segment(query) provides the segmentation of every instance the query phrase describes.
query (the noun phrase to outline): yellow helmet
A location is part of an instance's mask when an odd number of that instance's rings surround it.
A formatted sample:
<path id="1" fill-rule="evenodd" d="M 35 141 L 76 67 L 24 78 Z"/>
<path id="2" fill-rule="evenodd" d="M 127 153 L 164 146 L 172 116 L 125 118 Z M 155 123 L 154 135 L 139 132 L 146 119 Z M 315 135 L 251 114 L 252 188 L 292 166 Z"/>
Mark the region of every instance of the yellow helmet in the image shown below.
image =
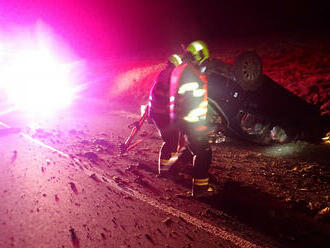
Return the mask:
<path id="1" fill-rule="evenodd" d="M 202 41 L 198 40 L 189 44 L 186 50 L 191 54 L 193 55 L 195 61 L 199 62 L 200 64 L 209 58 L 209 51 L 207 45 Z"/>
<path id="2" fill-rule="evenodd" d="M 182 64 L 182 59 L 180 55 L 176 54 L 172 54 L 169 58 L 170 59 L 168 59 L 170 63 L 171 63 L 175 66 L 177 66 L 181 64 Z"/>

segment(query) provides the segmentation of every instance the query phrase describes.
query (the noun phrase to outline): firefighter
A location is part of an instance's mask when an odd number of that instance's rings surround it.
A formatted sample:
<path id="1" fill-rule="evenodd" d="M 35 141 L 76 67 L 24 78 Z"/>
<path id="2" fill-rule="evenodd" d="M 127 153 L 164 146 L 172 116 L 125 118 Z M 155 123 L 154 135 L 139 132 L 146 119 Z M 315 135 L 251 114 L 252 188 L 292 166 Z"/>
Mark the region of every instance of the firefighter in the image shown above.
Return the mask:
<path id="1" fill-rule="evenodd" d="M 185 134 L 188 146 L 193 155 L 192 197 L 200 197 L 212 195 L 216 191 L 209 185 L 209 176 L 208 172 L 212 158 L 212 153 L 210 145 L 208 141 L 208 129 L 206 121 L 208 104 L 208 100 L 207 77 L 205 73 L 206 69 L 204 65 L 209 57 L 209 52 L 205 43 L 201 41 L 193 41 L 186 49 L 186 53 L 183 58 L 185 62 L 175 67 L 171 75 L 170 90 L 170 116 L 171 126 L 176 129 Z"/>
<path id="2" fill-rule="evenodd" d="M 158 174 L 163 176 L 168 174 L 173 164 L 178 160 L 180 147 L 178 146 L 179 142 L 180 134 L 178 129 L 170 125 L 169 100 L 169 87 L 171 74 L 175 67 L 181 64 L 182 62 L 180 55 L 176 54 L 172 54 L 169 58 L 165 69 L 160 72 L 157 76 L 151 89 L 149 97 L 149 116 L 153 121 L 163 141 L 159 154 L 158 165 Z"/>

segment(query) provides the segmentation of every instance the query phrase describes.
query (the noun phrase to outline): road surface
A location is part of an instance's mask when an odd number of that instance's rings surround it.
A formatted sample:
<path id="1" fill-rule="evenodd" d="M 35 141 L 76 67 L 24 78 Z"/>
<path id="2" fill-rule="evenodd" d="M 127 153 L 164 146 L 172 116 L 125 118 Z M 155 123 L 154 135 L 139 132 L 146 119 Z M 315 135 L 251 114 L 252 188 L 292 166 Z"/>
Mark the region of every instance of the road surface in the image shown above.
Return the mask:
<path id="1" fill-rule="evenodd" d="M 129 133 L 128 124 L 136 120 L 138 116 L 122 108 L 96 101 L 89 101 L 77 105 L 43 121 L 34 121 L 18 111 L 2 114 L 0 122 L 2 132 L 0 141 L 0 247 L 219 247 L 275 247 L 275 243 L 220 210 L 211 209 L 209 204 L 191 199 L 185 195 L 189 188 L 189 183 L 176 183 L 169 179 L 155 177 L 157 153 L 160 142 L 152 125 L 147 123 L 142 133 L 153 137 L 140 145 L 138 154 L 134 150 L 123 156 L 118 155 L 118 145 Z M 10 128 L 20 128 L 21 132 L 4 132 Z"/>

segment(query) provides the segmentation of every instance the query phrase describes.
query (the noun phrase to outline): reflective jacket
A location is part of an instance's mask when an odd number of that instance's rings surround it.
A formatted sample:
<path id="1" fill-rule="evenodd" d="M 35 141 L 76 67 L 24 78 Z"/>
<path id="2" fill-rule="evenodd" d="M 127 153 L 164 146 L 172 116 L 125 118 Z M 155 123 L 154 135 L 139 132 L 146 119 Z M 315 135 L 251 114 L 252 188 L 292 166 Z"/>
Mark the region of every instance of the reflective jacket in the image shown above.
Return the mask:
<path id="1" fill-rule="evenodd" d="M 175 67 L 172 63 L 168 63 L 165 69 L 160 72 L 157 76 L 153 84 L 149 97 L 149 101 L 150 113 L 169 115 L 169 94 L 170 82 L 171 74 L 173 70 Z"/>
<path id="2" fill-rule="evenodd" d="M 194 126 L 195 131 L 204 131 L 207 129 L 206 122 L 208 103 L 207 99 L 208 95 L 207 86 L 207 79 L 206 75 L 201 72 L 202 67 L 197 66 L 187 63 L 178 66 L 174 69 L 171 76 L 170 89 L 170 116 L 172 122 L 188 124 L 191 126 Z"/>

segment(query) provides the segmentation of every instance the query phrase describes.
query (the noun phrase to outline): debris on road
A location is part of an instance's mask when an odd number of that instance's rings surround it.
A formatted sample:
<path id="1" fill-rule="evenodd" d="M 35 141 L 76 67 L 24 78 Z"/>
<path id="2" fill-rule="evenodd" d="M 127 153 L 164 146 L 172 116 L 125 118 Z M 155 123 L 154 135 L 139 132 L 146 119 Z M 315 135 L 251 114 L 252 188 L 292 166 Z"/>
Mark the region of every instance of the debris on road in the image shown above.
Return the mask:
<path id="1" fill-rule="evenodd" d="M 168 226 L 174 223 L 174 221 L 169 217 L 165 218 L 163 221 L 162 219 L 162 223 L 166 224 Z"/>
<path id="2" fill-rule="evenodd" d="M 73 228 L 69 228 L 71 229 L 69 230 L 71 235 L 71 239 L 72 243 L 75 248 L 79 248 L 80 247 L 79 240 L 76 234 L 74 229 Z"/>
<path id="3" fill-rule="evenodd" d="M 80 142 L 80 143 L 84 145 L 89 145 L 92 143 L 88 140 L 85 139 Z"/>
<path id="4" fill-rule="evenodd" d="M 86 152 L 82 154 L 76 154 L 79 156 L 85 157 L 91 161 L 94 162 L 96 162 L 99 158 L 97 154 L 93 152 Z"/>
<path id="5" fill-rule="evenodd" d="M 128 185 L 128 182 L 117 176 L 113 176 L 112 178 L 117 184 L 122 185 Z"/>
<path id="6" fill-rule="evenodd" d="M 53 136 L 54 135 L 50 132 L 48 132 L 43 129 L 37 129 L 33 135 L 31 136 L 34 138 L 48 138 Z"/>
<path id="7" fill-rule="evenodd" d="M 104 139 L 95 139 L 94 141 L 93 139 L 93 144 L 102 146 L 106 147 L 110 147 L 114 148 L 116 146 L 114 145 L 108 141 Z"/>
<path id="8" fill-rule="evenodd" d="M 72 182 L 68 183 L 70 184 L 72 191 L 76 194 L 78 194 L 78 191 L 75 184 Z"/>
<path id="9" fill-rule="evenodd" d="M 84 131 L 80 130 L 73 129 L 69 130 L 69 133 L 68 131 L 69 135 L 77 135 L 75 136 L 80 135 L 84 135 L 85 134 Z"/>
<path id="10" fill-rule="evenodd" d="M 139 184 L 144 187 L 148 188 L 152 187 L 151 186 L 148 181 L 147 181 L 141 176 L 139 176 L 133 181 Z"/>
<path id="11" fill-rule="evenodd" d="M 101 182 L 101 181 L 94 172 L 91 176 L 90 174 L 90 178 L 97 182 Z"/>
<path id="12" fill-rule="evenodd" d="M 13 154 L 11 160 L 11 164 L 13 164 L 17 158 L 17 153 L 19 153 L 15 150 L 14 149 Z"/>
<path id="13" fill-rule="evenodd" d="M 149 234 L 145 234 L 146 239 L 149 240 L 153 245 L 154 243 L 154 242 L 152 238 Z"/>

